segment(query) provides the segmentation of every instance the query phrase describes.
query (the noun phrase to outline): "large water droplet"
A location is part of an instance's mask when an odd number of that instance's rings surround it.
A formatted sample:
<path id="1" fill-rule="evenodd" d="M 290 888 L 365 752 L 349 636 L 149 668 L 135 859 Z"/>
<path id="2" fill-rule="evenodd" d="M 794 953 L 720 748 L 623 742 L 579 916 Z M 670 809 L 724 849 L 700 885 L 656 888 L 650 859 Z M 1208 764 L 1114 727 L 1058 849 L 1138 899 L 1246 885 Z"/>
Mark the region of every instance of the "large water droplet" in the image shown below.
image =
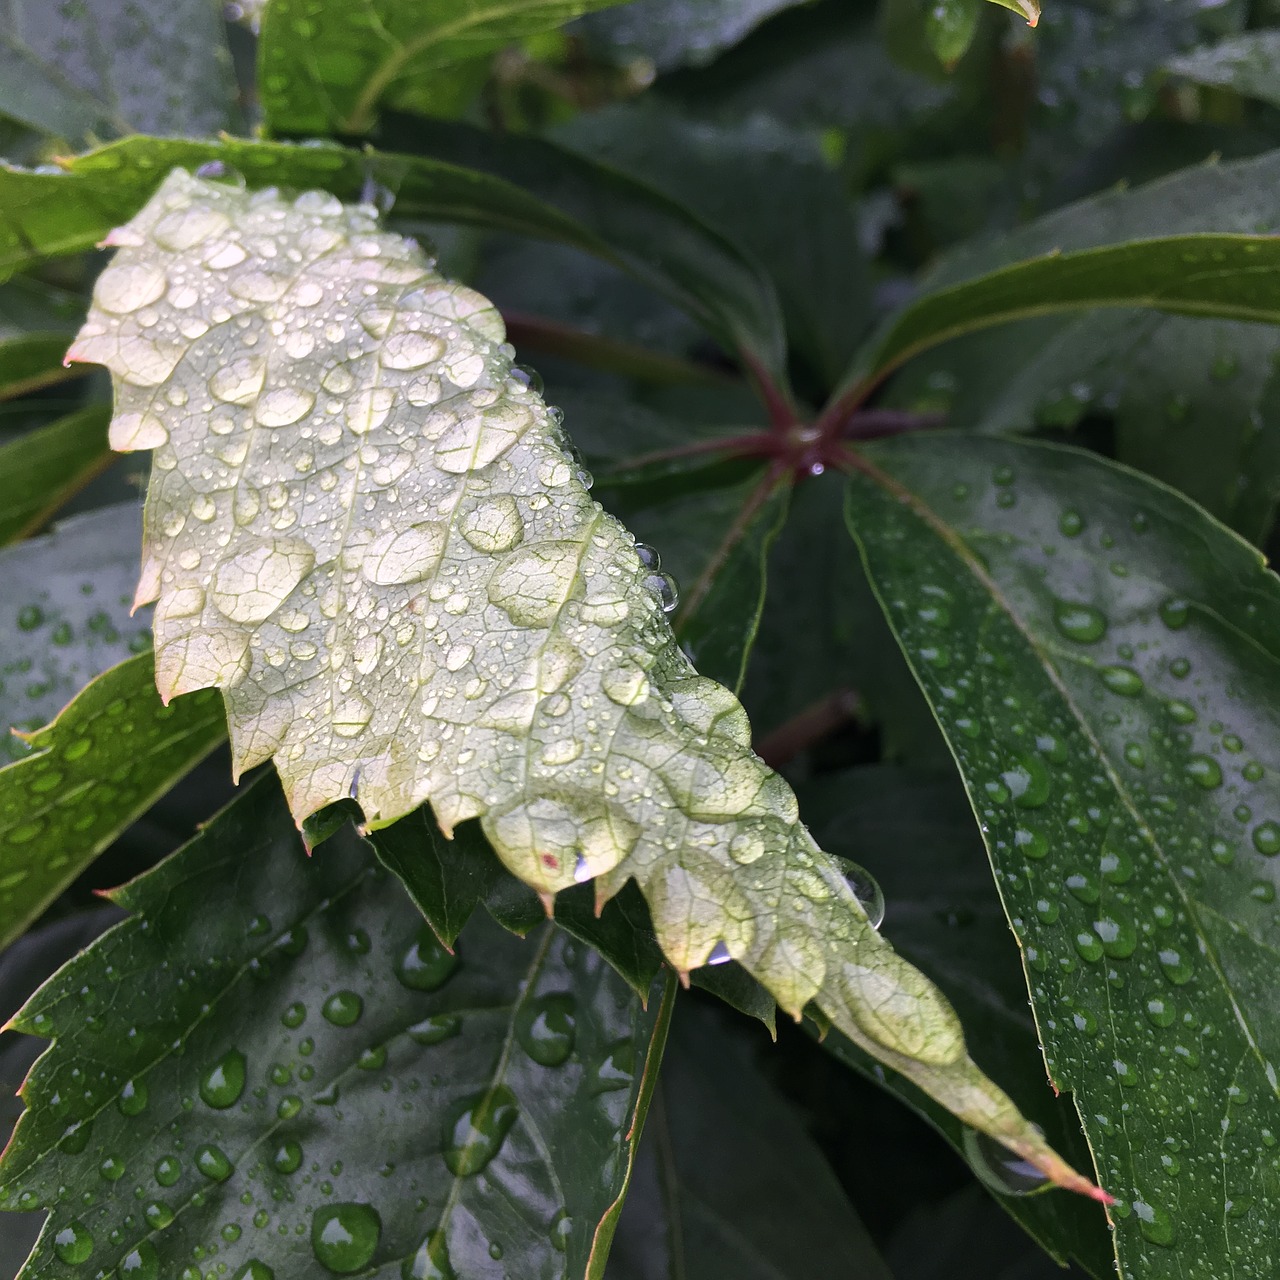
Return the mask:
<path id="1" fill-rule="evenodd" d="M 276 1171 L 283 1174 L 293 1174 L 301 1165 L 304 1154 L 301 1145 L 295 1140 L 285 1140 L 276 1150 L 272 1156 L 272 1164 Z"/>
<path id="2" fill-rule="evenodd" d="M 156 1280 L 159 1274 L 159 1260 L 155 1249 L 148 1241 L 142 1241 L 118 1264 L 117 1273 L 121 1280 Z"/>
<path id="3" fill-rule="evenodd" d="M 344 990 L 335 993 L 326 1000 L 322 1009 L 323 1017 L 332 1024 L 341 1027 L 350 1027 L 358 1021 L 363 1014 L 363 1000 L 356 992 Z"/>
<path id="4" fill-rule="evenodd" d="M 1209 756 L 1197 755 L 1192 757 L 1186 762 L 1185 769 L 1188 776 L 1201 787 L 1207 790 L 1212 790 L 1220 786 L 1223 780 L 1222 772 L 1218 762 Z"/>
<path id="5" fill-rule="evenodd" d="M 238 1101 L 244 1090 L 246 1079 L 246 1060 L 244 1054 L 234 1049 L 227 1053 L 202 1076 L 199 1088 L 201 1099 L 210 1107 L 216 1109 L 228 1109 Z"/>
<path id="6" fill-rule="evenodd" d="M 450 1261 L 444 1229 L 436 1229 L 424 1240 L 417 1251 L 402 1264 L 401 1272 L 402 1280 L 456 1280 L 456 1275 Z"/>
<path id="7" fill-rule="evenodd" d="M 221 1182 L 229 1178 L 234 1171 L 234 1167 L 228 1157 L 217 1146 L 210 1144 L 201 1147 L 196 1153 L 195 1164 L 201 1174 L 212 1181 Z"/>
<path id="8" fill-rule="evenodd" d="M 118 1110 L 126 1116 L 132 1117 L 140 1114 L 146 1110 L 148 1103 L 148 1090 L 146 1084 L 140 1081 L 128 1081 L 122 1088 L 117 1103 Z"/>
<path id="9" fill-rule="evenodd" d="M 1106 633 L 1107 623 L 1105 615 L 1098 609 L 1088 604 L 1058 600 L 1054 606 L 1054 620 L 1059 631 L 1066 637 L 1079 643 L 1091 644 L 1100 641 Z"/>
<path id="10" fill-rule="evenodd" d="M 342 1203 L 319 1208 L 313 1213 L 311 1232 L 312 1249 L 317 1259 L 327 1270 L 337 1274 L 350 1274 L 364 1269 L 371 1261 L 379 1243 L 381 1232 L 381 1219 L 371 1205 L 356 1203 Z"/>
<path id="11" fill-rule="evenodd" d="M 59 1260 L 70 1265 L 81 1265 L 93 1254 L 94 1242 L 91 1234 L 80 1222 L 74 1221 L 64 1226 L 56 1232 L 53 1239 L 54 1251 Z"/>
<path id="12" fill-rule="evenodd" d="M 211 598 L 218 610 L 230 620 L 243 623 L 263 622 L 272 615 L 311 571 L 315 562 L 314 550 L 306 543 L 295 539 L 281 539 L 273 542 L 260 543 L 238 553 L 217 566 Z"/>
<path id="13" fill-rule="evenodd" d="M 1169 1246 L 1173 1244 L 1176 1234 L 1175 1226 L 1169 1214 L 1160 1207 L 1141 1200 L 1134 1200 L 1132 1207 L 1142 1235 L 1150 1242 L 1162 1246 Z"/>
<path id="14" fill-rule="evenodd" d="M 988 1135 L 967 1127 L 963 1136 L 964 1153 L 974 1172 L 985 1185 L 1002 1195 L 1019 1196 L 1034 1194 L 1047 1189 L 1051 1184 L 1046 1175 L 1025 1159 Z"/>
<path id="15" fill-rule="evenodd" d="M 878 929 L 883 922 L 885 915 L 885 899 L 882 889 L 875 877 L 857 862 L 841 857 L 836 857 L 849 888 L 862 906 L 872 927 Z"/>
<path id="16" fill-rule="evenodd" d="M 646 576 L 643 581 L 643 586 L 656 596 L 664 612 L 671 613 L 677 608 L 679 601 L 679 588 L 673 576 L 664 572 L 655 572 Z"/>
<path id="17" fill-rule="evenodd" d="M 568 1059 L 574 1047 L 576 1026 L 576 1005 L 573 997 L 566 993 L 553 993 L 533 998 L 520 1007 L 516 1020 L 516 1032 L 519 1043 L 531 1059 L 546 1067 L 559 1066 Z"/>
<path id="18" fill-rule="evenodd" d="M 444 1159 L 449 1171 L 458 1176 L 473 1176 L 487 1166 L 497 1154 L 518 1116 L 518 1106 L 514 1094 L 504 1085 L 461 1099 L 452 1107 L 444 1125 Z"/>
<path id="19" fill-rule="evenodd" d="M 458 957 L 447 950 L 427 925 L 420 928 L 414 941 L 398 960 L 396 966 L 396 975 L 401 984 L 412 990 L 428 992 L 437 990 L 448 980 L 458 965 Z"/>
<path id="20" fill-rule="evenodd" d="M 1270 819 L 1258 824 L 1253 830 L 1251 838 L 1254 845 L 1258 852 L 1268 857 L 1273 857 L 1280 853 L 1280 825 Z"/>

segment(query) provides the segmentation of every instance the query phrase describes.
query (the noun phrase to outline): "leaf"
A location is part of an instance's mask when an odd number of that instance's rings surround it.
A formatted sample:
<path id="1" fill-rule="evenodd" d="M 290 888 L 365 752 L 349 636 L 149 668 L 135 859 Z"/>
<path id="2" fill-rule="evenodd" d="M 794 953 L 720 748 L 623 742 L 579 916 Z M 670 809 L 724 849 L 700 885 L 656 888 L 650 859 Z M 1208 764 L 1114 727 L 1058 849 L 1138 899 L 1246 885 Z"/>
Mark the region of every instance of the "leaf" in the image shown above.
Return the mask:
<path id="1" fill-rule="evenodd" d="M 0 113 L 79 145 L 84 139 L 140 131 L 213 133 L 230 122 L 228 111 L 233 92 L 230 63 L 216 9 L 204 0 L 130 4 L 115 0 L 86 5 L 48 5 L 36 0 L 12 0 L 0 41 Z"/>
<path id="2" fill-rule="evenodd" d="M 89 679 L 149 645 L 146 618 L 131 620 L 128 607 L 137 572 L 140 513 L 132 503 L 69 519 L 50 535 L 0 551 L 0 633 L 4 643 L 0 660 L 0 760 L 19 759 L 27 750 L 10 736 L 12 729 L 36 729 L 51 719 Z M 0 450 L 0 463 L 23 460 L 14 444 Z M 96 425 L 99 431 L 106 425 L 100 413 Z M 21 482 L 24 468 L 14 478 Z"/>
<path id="3" fill-rule="evenodd" d="M 628 56 L 645 58 L 661 73 L 681 67 L 703 67 L 777 13 L 797 5 L 802 0 L 703 0 L 694 7 L 677 0 L 637 0 L 633 2 L 582 18 L 572 30 L 586 39 L 588 46 L 617 59 Z"/>
<path id="4" fill-rule="evenodd" d="M 1276 323 L 1280 318 L 1280 293 L 1269 284 L 1280 256 L 1275 237 L 1201 234 L 1137 241 L 1070 253 L 1053 252 L 923 296 L 890 321 L 857 360 L 841 391 L 851 399 L 860 396 L 890 371 L 930 346 L 974 330 L 1063 309 L 1147 306 L 1175 314 Z"/>
<path id="5" fill-rule="evenodd" d="M 1120 1200 L 1112 1211 L 1121 1268 L 1143 1276 L 1269 1272 L 1273 1265 L 1271 1236 L 1255 1227 L 1272 1220 L 1280 1103 L 1270 1077 L 1277 1049 L 1270 984 L 1274 969 L 1276 852 L 1280 847 L 1271 713 L 1280 630 L 1280 587 L 1256 553 L 1173 491 L 1086 453 L 1031 444 L 933 437 L 875 446 L 850 482 L 849 519 L 878 592 L 961 767 L 1023 955 L 1054 1086 L 1072 1090 L 1104 1181 Z M 1212 1154 L 1182 1147 L 1177 1134 L 1192 1115 L 1198 1131 L 1213 1131 Z"/>
<path id="6" fill-rule="evenodd" d="M 161 707 L 154 691 L 150 655 L 139 655 L 92 679 L 53 723 L 26 736 L 29 754 L 0 770 L 0 947 L 21 933 L 114 839 L 203 758 L 224 736 L 224 717 L 216 695 L 202 694 Z"/>
<path id="7" fill-rule="evenodd" d="M 389 154 L 365 154 L 334 146 L 278 144 L 224 140 L 219 144 L 137 137 L 68 161 L 62 175 L 0 167 L 0 277 L 41 258 L 87 250 L 137 211 L 172 167 L 217 164 L 244 175 L 254 184 L 279 184 L 302 190 L 319 185 L 354 198 L 372 181 L 395 189 L 398 217 L 457 222 L 563 242 L 605 259 L 684 307 L 731 350 L 741 349 L 745 361 L 782 381 L 785 348 L 776 301 L 767 278 L 737 250 L 677 205 L 645 187 L 534 139 L 523 139 L 501 159 L 519 178 L 547 184 L 554 206 L 501 178 L 435 159 Z"/>
<path id="8" fill-rule="evenodd" d="M 728 1035 L 722 1021 L 690 1002 L 675 1019 L 638 1158 L 635 1182 L 625 1206 L 606 1275 L 609 1280 L 669 1280 L 678 1276 L 703 1280 L 809 1280 L 816 1276 L 845 1276 L 865 1280 L 891 1280 L 888 1269 L 798 1115 L 766 1080 L 737 1036 Z"/>
<path id="9" fill-rule="evenodd" d="M 0 399 L 15 397 L 79 375 L 77 371 L 69 370 L 62 364 L 62 356 L 80 321 L 83 306 L 80 299 L 19 278 L 0 287 Z"/>
<path id="10" fill-rule="evenodd" d="M 263 15 L 259 53 L 259 73 L 263 103 L 271 128 L 282 132 L 362 134 L 370 131 L 382 106 L 421 111 L 438 105 L 431 86 L 438 74 L 518 41 L 555 28 L 585 12 L 619 0 L 474 0 L 460 7 L 435 0 L 373 0 L 358 9 L 332 0 L 318 5 L 297 0 L 274 0 Z"/>
<path id="11" fill-rule="evenodd" d="M 663 953 L 682 972 L 706 963 L 719 948 L 743 964 L 795 1016 L 814 999 L 845 1032 L 1066 1183 L 1087 1190 L 967 1058 L 958 1022 L 932 986 L 898 960 L 870 926 L 841 872 L 800 827 L 791 790 L 750 752 L 746 714 L 728 691 L 693 672 L 667 627 L 660 597 L 632 541 L 579 484 L 556 423 L 524 377 L 512 376 L 500 319 L 481 296 L 436 276 L 414 244 L 377 231 L 370 212 L 312 191 L 288 203 L 271 191 L 255 196 L 175 171 L 145 210 L 112 238 L 122 249 L 97 281 L 94 307 L 72 354 L 111 362 L 118 398 L 112 438 L 121 447 L 156 448 L 139 599 L 156 596 L 156 679 L 164 697 L 208 685 L 224 688 L 237 769 L 274 757 L 297 819 L 351 795 L 375 831 L 430 800 L 444 833 L 475 817 L 510 870 L 546 896 L 593 877 L 602 903 L 633 877 L 646 893 Z"/>
<path id="12" fill-rule="evenodd" d="M 1168 59 L 1164 67 L 1172 74 L 1200 85 L 1231 89 L 1244 96 L 1258 99 L 1271 105 L 1280 105 L 1280 92 L 1277 88 L 1276 71 L 1280 63 L 1280 32 L 1273 30 L 1257 30 L 1230 37 L 1212 45 L 1201 47 Z"/>
<path id="13" fill-rule="evenodd" d="M 109 409 L 94 404 L 0 445 L 0 474 L 6 478 L 6 498 L 0 510 L 0 543 L 24 537 L 40 529 L 69 497 L 105 468 L 110 459 L 106 438 Z M 112 518 L 119 520 L 125 513 L 117 511 Z M 123 586 L 126 594 L 131 590 L 127 581 Z"/>
<path id="14" fill-rule="evenodd" d="M 801 801 L 823 846 L 861 865 L 879 884 L 886 908 L 883 930 L 903 956 L 935 980 L 955 1006 L 985 1068 L 1003 1080 L 1022 1111 L 1043 1129 L 1050 1143 L 1082 1164 L 1090 1160 L 1078 1116 L 1068 1097 L 1055 1097 L 1046 1081 L 1035 1022 L 1027 1001 L 1027 985 L 967 798 L 953 770 L 948 774 L 876 764 L 818 776 L 797 788 Z M 999 1204 L 1062 1264 L 1074 1256 L 1099 1280 L 1115 1280 L 1112 1242 L 1101 1209 L 1076 1197 L 996 1194 Z M 966 1158 L 970 1158 L 962 1125 L 908 1083 L 885 1071 L 834 1031 L 822 1040 L 823 1049 L 882 1085 L 927 1120 Z"/>
<path id="15" fill-rule="evenodd" d="M 583 1275 L 632 1159 L 626 1135 L 643 1118 L 651 1044 L 661 1042 L 665 1010 L 656 999 L 648 1016 L 602 960 L 546 926 L 524 942 L 477 918 L 451 958 L 431 936 L 398 885 L 348 831 L 308 862 L 273 782 L 264 778 L 221 814 L 187 847 L 114 895 L 133 915 L 48 982 L 16 1019 L 18 1029 L 55 1039 L 23 1088 L 27 1109 L 0 1169 L 0 1194 L 9 1208 L 38 1203 L 53 1212 L 24 1276 L 48 1273 L 81 1238 L 96 1269 L 176 1275 L 182 1262 L 214 1247 L 227 1273 L 293 1275 L 407 1265 L 477 1275 L 497 1250 L 511 1273 L 535 1278 Z M 118 982 L 119 973 L 150 975 L 147 982 Z"/>

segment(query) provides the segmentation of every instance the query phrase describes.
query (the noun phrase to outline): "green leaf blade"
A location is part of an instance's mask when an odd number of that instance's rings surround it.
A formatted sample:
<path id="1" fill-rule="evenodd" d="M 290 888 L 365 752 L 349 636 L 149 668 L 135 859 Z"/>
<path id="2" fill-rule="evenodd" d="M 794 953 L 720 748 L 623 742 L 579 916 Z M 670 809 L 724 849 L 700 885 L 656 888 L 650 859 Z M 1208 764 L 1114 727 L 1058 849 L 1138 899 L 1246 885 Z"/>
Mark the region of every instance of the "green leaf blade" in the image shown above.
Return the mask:
<path id="1" fill-rule="evenodd" d="M 309 862 L 271 780 L 260 780 L 179 853 L 114 896 L 134 914 L 46 984 L 15 1020 L 18 1028 L 56 1040 L 23 1087 L 28 1107 L 0 1170 L 4 1207 L 56 1206 L 24 1277 L 57 1271 L 56 1236 L 63 1230 L 84 1231 L 99 1269 L 136 1266 L 135 1253 L 169 1275 L 213 1243 L 230 1274 L 257 1264 L 281 1276 L 356 1269 L 356 1261 L 326 1250 L 325 1227 L 336 1219 L 362 1248 L 360 1262 L 396 1273 L 426 1247 L 465 1275 L 497 1253 L 520 1274 L 551 1280 L 582 1273 L 630 1165 L 629 1133 L 648 1084 L 643 1065 L 658 1022 L 656 999 L 648 1015 L 600 959 L 546 926 L 525 942 L 478 918 L 451 958 L 432 940 L 415 908 L 350 831 L 334 838 Z M 106 1002 L 135 1031 L 105 1043 L 86 1007 Z M 92 1205 L 61 1200 L 61 1185 L 94 1190 Z M 458 1144 L 465 1113 L 475 1116 L 480 1133 Z M 94 1062 L 92 1087 L 67 1089 Z M 116 984 L 112 975 L 144 973 L 153 980 Z"/>
<path id="2" fill-rule="evenodd" d="M 882 602 L 958 760 L 1020 942 L 1052 1080 L 1075 1096 L 1104 1183 L 1119 1199 L 1112 1211 L 1121 1265 L 1145 1277 L 1272 1267 L 1265 1237 L 1236 1227 L 1272 1215 L 1275 1160 L 1267 1153 L 1280 1108 L 1269 1065 L 1278 1049 L 1269 1000 L 1258 989 L 1275 945 L 1273 834 L 1279 809 L 1273 777 L 1275 664 L 1280 647 L 1280 587 L 1253 550 L 1174 492 L 1087 454 L 1061 448 L 933 438 L 875 447 L 850 485 L 849 519 Z M 1213 1119 L 1213 1161 L 1171 1148 L 1176 1117 L 1192 1113 Z"/>

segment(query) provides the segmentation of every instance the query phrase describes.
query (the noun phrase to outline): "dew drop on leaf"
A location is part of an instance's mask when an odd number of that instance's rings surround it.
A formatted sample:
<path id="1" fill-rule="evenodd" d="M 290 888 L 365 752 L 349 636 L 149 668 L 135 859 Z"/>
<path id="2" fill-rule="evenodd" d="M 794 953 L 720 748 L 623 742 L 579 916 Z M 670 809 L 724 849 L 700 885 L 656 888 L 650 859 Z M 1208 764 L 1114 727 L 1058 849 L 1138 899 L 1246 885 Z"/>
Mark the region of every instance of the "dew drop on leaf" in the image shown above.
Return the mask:
<path id="1" fill-rule="evenodd" d="M 450 1110 L 444 1124 L 444 1160 L 450 1172 L 458 1176 L 471 1176 L 485 1168 L 496 1156 L 518 1116 L 518 1105 L 514 1094 L 504 1085 L 461 1099 Z"/>
<path id="2" fill-rule="evenodd" d="M 457 954 L 451 954 L 439 941 L 429 927 L 424 925 L 419 931 L 415 940 L 399 958 L 396 965 L 396 975 L 401 984 L 411 990 L 429 992 L 437 990 L 449 979 L 459 963 Z"/>
<path id="3" fill-rule="evenodd" d="M 341 1027 L 350 1027 L 360 1020 L 363 1012 L 363 1000 L 357 993 L 347 990 L 335 993 L 326 1000 L 322 1008 L 323 1017 L 333 1025 Z"/>
<path id="4" fill-rule="evenodd" d="M 128 1081 L 122 1088 L 117 1103 L 118 1109 L 123 1115 L 132 1117 L 140 1114 L 147 1109 L 148 1101 L 148 1090 L 146 1084 L 140 1081 Z"/>
<path id="5" fill-rule="evenodd" d="M 883 890 L 873 875 L 858 863 L 842 857 L 836 858 L 848 885 L 863 908 L 872 927 L 878 929 L 884 921 L 886 906 Z"/>
<path id="6" fill-rule="evenodd" d="M 234 1171 L 234 1166 L 222 1150 L 217 1146 L 211 1144 L 200 1147 L 195 1156 L 196 1167 L 205 1178 L 215 1182 L 222 1182 L 229 1178 Z"/>
<path id="7" fill-rule="evenodd" d="M 519 1044 L 532 1060 L 543 1066 L 554 1067 L 563 1064 L 569 1057 L 574 1047 L 576 1027 L 576 1005 L 573 997 L 566 993 L 554 993 L 537 997 L 522 1005 L 516 1017 L 516 1033 Z"/>
<path id="8" fill-rule="evenodd" d="M 55 1233 L 53 1241 L 55 1253 L 59 1260 L 70 1265 L 80 1265 L 89 1259 L 93 1252 L 94 1242 L 91 1233 L 79 1221 L 72 1221 Z"/>
<path id="9" fill-rule="evenodd" d="M 1092 644 L 1101 640 L 1107 632 L 1107 619 L 1099 609 L 1087 604 L 1059 600 L 1054 603 L 1054 620 L 1059 632 L 1067 638 L 1078 643 Z"/>
<path id="10" fill-rule="evenodd" d="M 327 1270 L 337 1274 L 350 1274 L 364 1269 L 375 1255 L 381 1235 L 381 1220 L 375 1209 L 367 1204 L 355 1203 L 342 1203 L 319 1208 L 313 1213 L 311 1231 L 312 1248 L 316 1258 Z"/>
<path id="11" fill-rule="evenodd" d="M 293 1140 L 287 1140 L 278 1147 L 272 1157 L 272 1165 L 277 1172 L 284 1174 L 290 1174 L 296 1171 L 301 1165 L 303 1158 L 303 1150 L 299 1143 Z"/>
<path id="12" fill-rule="evenodd" d="M 452 1038 L 461 1032 L 462 1020 L 456 1014 L 436 1014 L 428 1017 L 408 1028 L 408 1034 L 415 1043 L 426 1046 L 433 1045 Z"/>
<path id="13" fill-rule="evenodd" d="M 243 1053 L 234 1049 L 229 1051 L 202 1075 L 199 1087 L 200 1096 L 207 1106 L 221 1110 L 229 1108 L 238 1101 L 244 1090 L 246 1079 L 246 1060 Z"/>
<path id="14" fill-rule="evenodd" d="M 164 1188 L 174 1185 L 178 1180 L 181 1174 L 181 1165 L 179 1160 L 172 1156 L 164 1156 L 157 1161 L 154 1170 L 154 1176 L 157 1183 Z"/>
<path id="15" fill-rule="evenodd" d="M 457 1280 L 456 1274 L 450 1262 L 445 1234 L 442 1229 L 436 1229 L 424 1240 L 415 1253 L 402 1263 L 401 1274 L 402 1280 Z"/>
<path id="16" fill-rule="evenodd" d="M 159 1259 L 155 1249 L 148 1241 L 142 1241 L 118 1263 L 117 1273 L 121 1280 L 156 1280 L 159 1275 Z"/>

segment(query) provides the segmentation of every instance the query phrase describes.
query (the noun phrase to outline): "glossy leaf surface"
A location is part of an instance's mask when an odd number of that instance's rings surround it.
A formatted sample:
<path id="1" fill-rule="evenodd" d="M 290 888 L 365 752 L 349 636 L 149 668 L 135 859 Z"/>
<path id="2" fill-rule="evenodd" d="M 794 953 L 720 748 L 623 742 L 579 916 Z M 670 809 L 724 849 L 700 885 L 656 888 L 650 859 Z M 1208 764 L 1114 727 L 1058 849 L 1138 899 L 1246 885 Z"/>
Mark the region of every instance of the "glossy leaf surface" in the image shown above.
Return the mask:
<path id="1" fill-rule="evenodd" d="M 439 103 L 432 84 L 441 72 L 560 25 L 588 11 L 614 5 L 618 0 L 403 0 L 375 0 L 358 7 L 335 1 L 318 5 L 297 0 L 277 0 L 264 11 L 259 59 L 264 105 L 271 127 L 280 132 L 358 134 L 368 132 L 382 107 L 429 111 Z"/>
<path id="2" fill-rule="evenodd" d="M 486 1275 L 495 1260 L 522 1276 L 556 1278 L 584 1274 L 597 1231 L 621 1189 L 657 1001 L 648 1016 L 603 961 L 546 926 L 523 942 L 478 918 L 452 956 L 438 944 L 398 885 L 348 831 L 308 861 L 273 780 L 264 778 L 183 850 L 114 896 L 133 916 L 54 977 L 25 1007 L 16 1025 L 56 1042 L 23 1087 L 28 1106 L 0 1172 L 5 1207 L 48 1204 L 54 1211 L 23 1277 L 60 1274 L 69 1248 L 99 1269 L 176 1275 L 195 1258 L 212 1258 L 230 1274 L 287 1276 L 384 1269 L 386 1273 Z"/>
<path id="3" fill-rule="evenodd" d="M 145 210 L 112 237 L 121 250 L 95 285 L 95 305 L 72 354 L 109 363 L 117 379 L 113 443 L 156 450 L 139 599 L 156 599 L 157 680 L 165 696 L 211 685 L 225 690 L 237 768 L 274 758 L 298 820 L 350 795 L 376 829 L 430 801 L 444 832 L 475 817 L 510 870 L 545 895 L 594 878 L 602 903 L 634 878 L 646 895 L 664 954 L 682 972 L 727 953 L 795 1015 L 812 999 L 847 1033 L 957 1111 L 1079 1189 L 1086 1189 L 968 1058 L 957 1019 L 937 991 L 878 938 L 842 873 L 800 826 L 791 788 L 750 752 L 747 717 L 729 691 L 694 672 L 664 619 L 665 585 L 579 482 L 556 423 L 525 378 L 512 373 L 500 318 L 482 296 L 440 278 L 413 243 L 377 231 L 371 212 L 314 192 L 287 203 L 272 191 L 255 196 L 176 171 Z M 408 504 L 429 518 L 405 527 L 399 512 Z"/>
<path id="4" fill-rule="evenodd" d="M 1271 1003 L 1280 804 L 1275 785 L 1274 689 L 1280 644 L 1280 585 L 1250 548 L 1174 492 L 1086 453 L 1051 447 L 924 437 L 877 446 L 849 489 L 849 519 L 882 602 L 960 764 L 1027 967 L 1037 1020 L 1053 1082 L 1074 1093 L 1104 1184 L 1115 1196 L 1116 1245 L 1123 1270 L 1143 1277 L 1270 1272 L 1280 1102 L 1273 1081 L 1277 1034 Z M 1187 1140 L 1183 1127 L 1214 1133 L 1213 1143 Z"/>
<path id="5" fill-rule="evenodd" d="M 138 3 L 108 0 L 90 5 L 45 4 L 38 0 L 10 0 L 0 34 L 0 113 L 79 145 L 85 138 L 144 131 L 211 133 L 226 125 L 232 92 L 230 68 L 216 9 L 201 0 L 148 0 Z"/>
<path id="6" fill-rule="evenodd" d="M 25 757 L 0 770 L 0 946 L 11 941 L 123 831 L 224 738 L 225 716 L 216 696 L 204 692 L 162 707 L 155 692 L 151 656 L 140 654 L 90 681 L 53 723 L 27 736 Z"/>
<path id="7" fill-rule="evenodd" d="M 890 1272 L 796 1112 L 762 1074 L 744 1045 L 708 1009 L 690 1004 L 677 1011 L 638 1158 L 634 1185 L 629 1193 L 606 1274 L 608 1280 L 806 1280 L 827 1275 L 869 1280 L 890 1280 Z"/>

